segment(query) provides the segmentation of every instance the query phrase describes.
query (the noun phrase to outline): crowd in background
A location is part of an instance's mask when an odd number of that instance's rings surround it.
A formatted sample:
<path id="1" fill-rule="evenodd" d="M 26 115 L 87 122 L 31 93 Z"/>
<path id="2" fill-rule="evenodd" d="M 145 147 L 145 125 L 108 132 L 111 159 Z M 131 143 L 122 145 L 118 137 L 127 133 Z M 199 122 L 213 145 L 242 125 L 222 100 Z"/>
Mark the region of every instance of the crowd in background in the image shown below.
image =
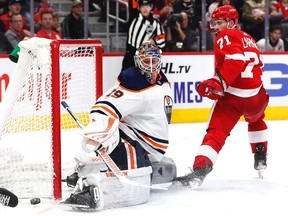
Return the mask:
<path id="1" fill-rule="evenodd" d="M 201 51 L 201 28 L 207 29 L 206 40 L 207 51 L 212 51 L 215 35 L 209 24 L 211 14 L 218 6 L 229 4 L 233 5 L 237 10 L 239 14 L 239 28 L 250 34 L 256 41 L 261 51 L 288 51 L 288 0 L 269 1 L 271 5 L 265 6 L 265 0 L 206 0 L 206 14 L 201 14 L 201 0 L 148 0 L 153 6 L 151 12 L 154 18 L 158 20 L 163 26 L 166 41 L 163 50 L 178 52 L 187 51 L 191 52 L 196 51 Z M 58 13 L 54 9 L 52 4 L 47 0 L 36 0 L 34 14 L 30 14 L 30 0 L 0 0 L 0 53 L 10 53 L 17 44 L 26 37 L 44 37 L 50 39 L 84 39 L 83 0 L 73 0 L 70 13 L 63 18 L 60 24 L 60 18 Z M 99 22 L 106 22 L 106 1 L 98 0 L 89 0 L 89 11 L 94 10 L 100 11 Z M 265 46 L 265 8 L 269 8 L 268 14 L 269 22 L 269 36 L 268 45 Z M 136 0 L 126 0 L 129 4 L 130 21 L 138 10 Z M 119 31 L 123 33 L 128 33 L 130 22 L 126 24 L 121 24 Z M 119 10 L 120 17 L 126 16 L 126 9 L 120 5 Z M 33 19 L 34 30 L 33 34 L 29 31 L 31 27 L 31 19 Z M 202 16 L 205 16 L 207 23 L 202 23 Z M 116 10 L 116 7 L 112 5 L 110 10 Z M 90 30 L 87 38 L 92 38 Z M 131 4 L 136 1 L 136 5 Z"/>

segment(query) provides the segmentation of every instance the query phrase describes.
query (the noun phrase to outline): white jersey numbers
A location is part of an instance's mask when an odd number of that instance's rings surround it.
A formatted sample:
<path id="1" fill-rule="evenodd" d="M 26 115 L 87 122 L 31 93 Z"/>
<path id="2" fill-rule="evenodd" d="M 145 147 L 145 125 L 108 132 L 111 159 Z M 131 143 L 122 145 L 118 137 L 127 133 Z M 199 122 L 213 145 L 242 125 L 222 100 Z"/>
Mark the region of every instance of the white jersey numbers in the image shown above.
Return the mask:
<path id="1" fill-rule="evenodd" d="M 247 65 L 244 71 L 242 72 L 241 73 L 241 78 L 253 78 L 253 70 L 254 66 L 258 65 L 260 61 L 258 56 L 257 53 L 253 52 L 244 52 L 245 59 L 247 63 Z"/>
<path id="2" fill-rule="evenodd" d="M 230 45 L 231 43 L 228 37 L 228 35 L 224 35 L 226 36 L 222 37 L 217 40 L 217 44 L 219 44 L 221 50 L 222 48 L 223 50 L 224 45 Z"/>

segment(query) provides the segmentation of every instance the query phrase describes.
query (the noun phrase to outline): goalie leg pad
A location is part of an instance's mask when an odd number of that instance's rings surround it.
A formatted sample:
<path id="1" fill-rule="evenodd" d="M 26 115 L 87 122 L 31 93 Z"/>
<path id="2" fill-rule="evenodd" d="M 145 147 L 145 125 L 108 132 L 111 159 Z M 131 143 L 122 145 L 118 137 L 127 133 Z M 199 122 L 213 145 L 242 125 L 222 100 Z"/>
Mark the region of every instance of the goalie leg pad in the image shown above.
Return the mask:
<path id="1" fill-rule="evenodd" d="M 149 159 L 150 159 L 153 172 L 152 173 L 152 181 L 151 179 L 152 185 L 155 184 L 169 183 L 171 182 L 175 179 L 177 175 L 177 171 L 175 163 L 172 158 L 167 157 L 165 156 L 159 161 L 155 160 L 151 155 L 149 155 Z"/>
<path id="2" fill-rule="evenodd" d="M 138 187 L 134 185 L 126 184 L 121 183 L 111 172 L 103 172 L 96 174 L 91 174 L 84 177 L 79 178 L 79 179 L 73 193 L 72 193 L 70 197 L 60 204 L 66 206 L 85 211 L 98 211 L 102 209 L 117 208 L 130 206 L 142 204 L 148 202 L 150 195 L 150 188 Z M 152 170 L 151 166 L 147 167 L 143 167 L 138 169 L 126 170 L 122 171 L 130 180 L 144 184 L 149 185 L 151 184 L 151 176 Z M 100 197 L 100 201 L 95 203 L 97 196 Z M 96 187 L 99 191 L 94 191 Z"/>

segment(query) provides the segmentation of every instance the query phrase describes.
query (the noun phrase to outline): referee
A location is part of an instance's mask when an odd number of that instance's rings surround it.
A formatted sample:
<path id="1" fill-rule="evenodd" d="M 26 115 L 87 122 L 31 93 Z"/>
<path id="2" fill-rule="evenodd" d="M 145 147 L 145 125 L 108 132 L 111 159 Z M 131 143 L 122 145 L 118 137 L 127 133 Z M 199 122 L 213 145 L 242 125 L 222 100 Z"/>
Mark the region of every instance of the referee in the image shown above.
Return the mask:
<path id="1" fill-rule="evenodd" d="M 134 18 L 130 24 L 128 32 L 126 47 L 126 52 L 122 64 L 122 70 L 126 69 L 130 67 L 135 67 L 134 58 L 135 53 L 137 49 L 143 42 L 148 41 L 157 45 L 162 49 L 165 45 L 165 34 L 164 29 L 162 25 L 158 20 L 154 18 L 151 12 L 153 7 L 152 0 L 138 0 L 138 7 L 139 11 L 138 15 Z"/>

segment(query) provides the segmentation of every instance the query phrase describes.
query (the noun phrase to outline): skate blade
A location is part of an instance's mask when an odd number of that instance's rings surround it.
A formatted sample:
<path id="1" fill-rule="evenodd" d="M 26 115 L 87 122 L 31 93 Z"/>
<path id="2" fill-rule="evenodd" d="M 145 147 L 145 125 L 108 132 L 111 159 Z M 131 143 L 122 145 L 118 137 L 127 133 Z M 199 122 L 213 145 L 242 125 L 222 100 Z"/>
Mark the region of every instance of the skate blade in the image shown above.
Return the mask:
<path id="1" fill-rule="evenodd" d="M 258 176 L 261 180 L 262 179 L 264 178 L 264 174 L 263 176 L 264 172 L 264 171 L 267 167 L 267 166 L 261 163 L 260 162 L 257 168 Z"/>
<path id="2" fill-rule="evenodd" d="M 200 189 L 199 188 L 202 183 L 203 182 L 199 179 L 200 180 L 196 179 L 198 180 L 194 179 L 196 180 L 190 182 L 190 188 L 194 190 Z"/>
<path id="3" fill-rule="evenodd" d="M 258 172 L 258 178 L 263 179 L 264 178 L 263 174 L 263 170 L 259 169 Z"/>
<path id="4" fill-rule="evenodd" d="M 169 186 L 169 190 L 185 190 L 190 189 L 195 190 L 199 189 L 199 188 L 202 183 L 202 181 L 197 179 L 193 180 L 195 181 L 189 181 L 189 183 L 188 184 L 184 184 L 180 182 L 182 181 L 173 181 L 171 185 Z"/>

